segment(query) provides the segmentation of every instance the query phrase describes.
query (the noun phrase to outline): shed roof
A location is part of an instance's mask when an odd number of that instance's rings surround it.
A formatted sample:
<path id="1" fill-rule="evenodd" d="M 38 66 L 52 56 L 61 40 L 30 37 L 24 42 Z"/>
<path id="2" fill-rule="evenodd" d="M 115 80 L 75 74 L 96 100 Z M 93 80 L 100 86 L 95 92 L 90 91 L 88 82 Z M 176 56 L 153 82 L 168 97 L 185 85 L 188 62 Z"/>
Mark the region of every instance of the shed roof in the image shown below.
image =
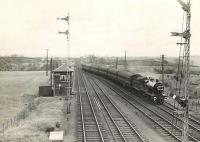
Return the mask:
<path id="1" fill-rule="evenodd" d="M 73 72 L 74 70 L 69 66 L 65 64 L 64 64 L 60 66 L 54 70 L 52 71 L 55 72 Z"/>

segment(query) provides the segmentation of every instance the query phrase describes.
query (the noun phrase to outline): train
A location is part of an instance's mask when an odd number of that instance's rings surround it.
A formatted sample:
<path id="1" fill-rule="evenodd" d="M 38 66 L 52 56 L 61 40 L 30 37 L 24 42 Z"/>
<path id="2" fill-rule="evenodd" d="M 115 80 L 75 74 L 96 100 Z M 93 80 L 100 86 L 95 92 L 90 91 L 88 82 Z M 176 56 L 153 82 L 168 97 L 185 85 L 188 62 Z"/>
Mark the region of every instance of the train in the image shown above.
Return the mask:
<path id="1" fill-rule="evenodd" d="M 167 95 L 165 95 L 164 90 L 164 86 L 158 79 L 154 79 L 150 77 L 139 74 L 135 74 L 126 70 L 120 70 L 113 68 L 102 67 L 98 66 L 94 66 L 83 64 L 82 65 L 81 64 L 82 70 L 98 75 L 99 75 L 103 77 L 119 83 L 123 86 L 129 88 L 136 90 L 141 95 L 149 100 L 155 104 L 163 104 L 165 99 L 167 98 Z"/>

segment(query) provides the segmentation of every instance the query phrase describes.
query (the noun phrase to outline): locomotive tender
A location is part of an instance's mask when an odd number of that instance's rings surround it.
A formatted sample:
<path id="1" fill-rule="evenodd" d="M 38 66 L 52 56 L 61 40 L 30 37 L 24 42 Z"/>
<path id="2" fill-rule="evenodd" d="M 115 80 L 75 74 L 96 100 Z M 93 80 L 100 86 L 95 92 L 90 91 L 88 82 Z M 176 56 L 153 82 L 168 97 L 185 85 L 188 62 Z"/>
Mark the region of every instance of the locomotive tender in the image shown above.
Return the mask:
<path id="1" fill-rule="evenodd" d="M 99 67 L 95 66 L 87 65 L 82 64 L 82 70 L 95 74 L 100 75 L 111 80 L 116 81 L 123 85 L 124 86 L 137 90 L 141 94 L 149 99 L 156 104 L 162 104 L 164 103 L 164 99 L 167 97 L 164 93 L 164 87 L 163 85 L 159 80 L 144 76 L 143 76 L 140 74 L 135 74 L 128 71 L 123 71 L 112 68 L 111 69 L 104 67 Z"/>

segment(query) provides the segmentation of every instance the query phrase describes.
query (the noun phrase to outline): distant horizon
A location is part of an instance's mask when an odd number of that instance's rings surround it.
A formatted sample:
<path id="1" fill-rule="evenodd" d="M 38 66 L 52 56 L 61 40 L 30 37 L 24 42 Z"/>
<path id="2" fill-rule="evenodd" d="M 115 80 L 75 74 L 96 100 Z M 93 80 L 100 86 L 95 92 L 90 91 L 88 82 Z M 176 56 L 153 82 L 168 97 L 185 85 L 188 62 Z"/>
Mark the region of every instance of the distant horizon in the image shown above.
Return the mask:
<path id="1" fill-rule="evenodd" d="M 18 57 L 33 58 L 46 58 L 46 54 L 43 56 L 29 56 L 17 54 L 3 55 L 0 54 L 0 57 Z M 125 55 L 121 56 L 98 56 L 91 54 L 87 54 L 89 55 L 85 55 L 77 57 L 70 57 L 71 58 L 76 58 L 87 57 L 92 55 L 92 56 L 104 58 L 112 58 L 116 57 L 123 58 L 124 56 Z M 130 56 L 128 55 L 125 57 L 130 58 L 141 58 L 145 57 L 150 58 L 156 58 L 161 57 L 161 55 L 159 56 Z M 49 58 L 68 58 L 68 57 L 60 56 L 49 56 Z M 164 54 L 166 56 L 164 57 L 172 58 L 176 58 L 179 56 L 168 56 Z M 200 55 L 196 54 L 197 55 L 193 54 L 195 55 L 189 55 L 192 57 L 199 56 L 200 58 Z"/>

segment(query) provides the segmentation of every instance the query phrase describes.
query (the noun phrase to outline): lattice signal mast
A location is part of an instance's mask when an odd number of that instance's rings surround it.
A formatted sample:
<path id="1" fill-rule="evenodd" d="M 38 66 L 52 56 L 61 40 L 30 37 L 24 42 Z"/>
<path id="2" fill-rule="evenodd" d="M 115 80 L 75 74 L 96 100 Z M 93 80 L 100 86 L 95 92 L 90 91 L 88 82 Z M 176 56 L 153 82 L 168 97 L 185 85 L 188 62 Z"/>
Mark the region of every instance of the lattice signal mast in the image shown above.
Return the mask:
<path id="1" fill-rule="evenodd" d="M 183 112 L 183 125 L 182 138 L 182 142 L 188 142 L 188 124 L 189 110 L 189 106 L 188 102 L 189 98 L 189 90 L 190 80 L 189 82 L 190 76 L 190 71 L 189 73 L 190 65 L 190 39 L 191 35 L 190 30 L 191 12 L 191 0 L 186 0 L 186 2 L 184 2 L 181 0 L 177 0 L 180 4 L 186 15 L 186 18 L 185 31 L 182 31 L 182 33 L 172 32 L 172 36 L 179 36 L 184 39 L 184 42 L 180 43 L 176 43 L 184 47 L 183 60 L 183 68 L 182 77 L 183 85 L 183 90 L 185 102 L 185 107 L 183 107 L 184 111 Z"/>
<path id="2" fill-rule="evenodd" d="M 65 34 L 67 36 L 67 40 L 68 46 L 67 44 L 68 50 L 68 54 L 67 55 L 69 60 L 70 56 L 70 15 L 68 12 L 68 15 L 64 18 L 57 18 L 57 20 L 63 20 L 67 22 L 68 28 L 65 32 L 57 32 L 60 34 Z"/>
<path id="3" fill-rule="evenodd" d="M 68 25 L 67 29 L 68 28 L 65 32 L 57 32 L 60 34 L 65 34 L 67 37 L 67 45 L 68 43 L 67 47 L 68 51 L 67 58 L 68 58 L 67 63 L 70 69 L 70 31 L 69 33 L 70 29 L 70 16 L 69 11 L 67 15 L 65 18 L 57 18 L 57 20 L 63 20 L 67 22 L 67 27 Z M 70 90 L 71 88 L 71 83 L 70 79 L 71 81 L 70 77 L 68 80 L 67 93 L 68 98 L 71 92 Z M 69 73 L 67 70 L 67 76 L 71 75 L 70 74 L 70 70 Z"/>

